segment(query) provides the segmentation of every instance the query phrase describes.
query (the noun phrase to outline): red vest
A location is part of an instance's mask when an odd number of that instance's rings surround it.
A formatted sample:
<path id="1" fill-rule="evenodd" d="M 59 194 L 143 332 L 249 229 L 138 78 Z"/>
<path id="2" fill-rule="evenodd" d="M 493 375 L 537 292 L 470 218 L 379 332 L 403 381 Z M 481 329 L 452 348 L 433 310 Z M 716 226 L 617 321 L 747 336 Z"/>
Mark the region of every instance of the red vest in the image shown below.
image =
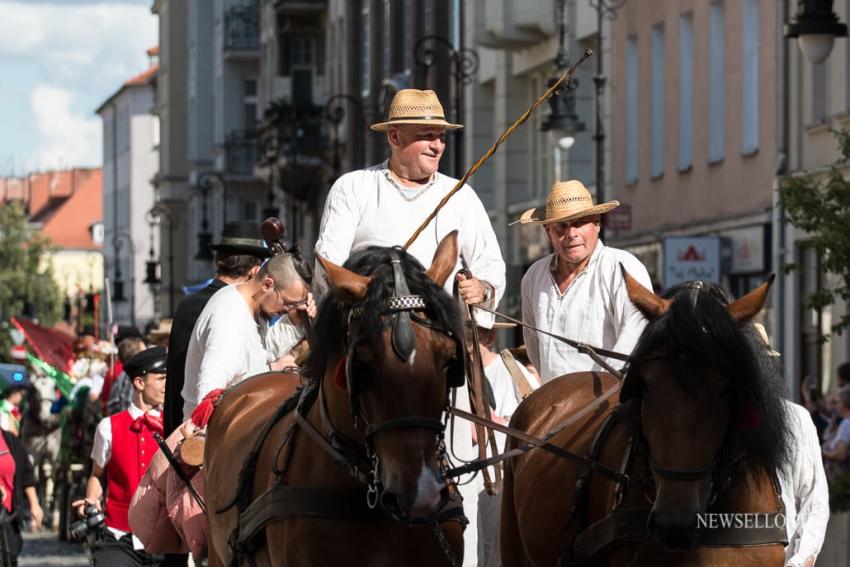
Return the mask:
<path id="1" fill-rule="evenodd" d="M 127 532 L 131 531 L 128 519 L 129 506 L 137 487 L 158 447 L 149 426 L 145 423 L 139 432 L 132 431 L 131 426 L 135 422 L 128 409 L 110 417 L 112 432 L 112 447 L 111 456 L 106 466 L 107 482 L 107 497 L 105 511 L 105 524 L 109 527 Z"/>

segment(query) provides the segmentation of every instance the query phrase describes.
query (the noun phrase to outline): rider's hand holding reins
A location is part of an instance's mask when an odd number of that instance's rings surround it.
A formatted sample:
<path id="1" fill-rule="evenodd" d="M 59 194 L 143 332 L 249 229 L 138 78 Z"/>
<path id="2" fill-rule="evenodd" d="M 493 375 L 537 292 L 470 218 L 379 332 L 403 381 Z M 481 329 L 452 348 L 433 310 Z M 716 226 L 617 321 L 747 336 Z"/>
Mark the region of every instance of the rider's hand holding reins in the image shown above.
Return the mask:
<path id="1" fill-rule="evenodd" d="M 488 300 L 492 295 L 492 291 L 486 288 L 490 285 L 476 278 L 468 278 L 463 273 L 459 273 L 455 276 L 458 282 L 458 292 L 466 304 L 473 305 L 483 303 Z"/>

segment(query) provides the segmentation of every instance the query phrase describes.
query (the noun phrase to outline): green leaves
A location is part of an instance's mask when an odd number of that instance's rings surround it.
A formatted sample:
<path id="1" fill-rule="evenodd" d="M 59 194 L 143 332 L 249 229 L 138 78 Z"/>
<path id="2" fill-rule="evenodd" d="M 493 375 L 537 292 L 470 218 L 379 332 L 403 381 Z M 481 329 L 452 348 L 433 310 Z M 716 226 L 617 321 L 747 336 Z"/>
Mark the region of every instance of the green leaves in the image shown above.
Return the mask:
<path id="1" fill-rule="evenodd" d="M 15 201 L 0 205 L 0 314 L 6 323 L 11 316 L 25 315 L 37 318 L 42 324 L 51 325 L 57 320 L 61 313 L 61 294 L 53 278 L 52 267 L 49 256 L 55 249 L 49 240 L 28 224 L 25 210 L 22 203 Z M 6 329 L 0 329 L 0 360 L 8 360 L 9 356 L 8 348 L 11 344 Z"/>
<path id="2" fill-rule="evenodd" d="M 839 299 L 850 300 L 850 181 L 845 179 L 842 171 L 850 157 L 850 130 L 834 131 L 842 157 L 831 168 L 827 174 L 815 174 L 785 178 L 780 187 L 780 202 L 785 211 L 785 221 L 808 234 L 804 244 L 817 253 L 824 271 L 833 276 L 830 287 L 820 289 L 807 298 L 811 308 L 819 310 L 833 304 Z M 839 317 L 834 312 L 832 331 L 839 334 L 850 325 L 850 315 L 846 312 Z M 829 339 L 822 335 L 821 341 Z M 784 269 L 794 269 L 792 265 Z"/>

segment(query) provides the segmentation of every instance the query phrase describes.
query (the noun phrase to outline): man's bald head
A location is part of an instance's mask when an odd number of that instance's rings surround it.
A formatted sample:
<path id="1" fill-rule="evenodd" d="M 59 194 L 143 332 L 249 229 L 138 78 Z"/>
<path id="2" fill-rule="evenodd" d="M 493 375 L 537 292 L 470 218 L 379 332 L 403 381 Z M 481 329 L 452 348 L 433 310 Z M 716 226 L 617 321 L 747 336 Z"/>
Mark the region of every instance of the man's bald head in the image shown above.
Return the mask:
<path id="1" fill-rule="evenodd" d="M 256 277 L 260 281 L 267 277 L 271 278 L 275 283 L 275 287 L 279 289 L 284 288 L 288 288 L 299 283 L 306 285 L 306 284 L 299 274 L 295 266 L 295 261 L 290 254 L 280 254 L 269 259 L 260 269 Z"/>

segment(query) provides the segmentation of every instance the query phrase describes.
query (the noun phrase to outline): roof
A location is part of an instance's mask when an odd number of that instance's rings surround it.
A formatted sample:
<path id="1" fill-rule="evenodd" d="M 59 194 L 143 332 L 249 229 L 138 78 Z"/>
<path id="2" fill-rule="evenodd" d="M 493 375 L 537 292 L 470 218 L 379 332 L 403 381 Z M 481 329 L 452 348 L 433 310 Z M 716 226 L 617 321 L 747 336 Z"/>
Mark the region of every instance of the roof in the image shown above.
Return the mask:
<path id="1" fill-rule="evenodd" d="M 31 174 L 23 178 L 0 178 L 0 202 L 19 200 L 25 203 L 30 222 L 41 224 L 40 231 L 47 236 L 59 247 L 92 250 L 99 250 L 101 245 L 93 241 L 90 229 L 93 224 L 102 222 L 102 176 L 100 168 L 76 168 L 74 169 Z"/>
<path id="2" fill-rule="evenodd" d="M 145 71 L 135 76 L 128 80 L 115 92 L 104 101 L 94 112 L 100 114 L 104 108 L 108 105 L 123 92 L 129 88 L 147 86 L 153 84 L 160 67 L 158 63 L 154 63 Z"/>

